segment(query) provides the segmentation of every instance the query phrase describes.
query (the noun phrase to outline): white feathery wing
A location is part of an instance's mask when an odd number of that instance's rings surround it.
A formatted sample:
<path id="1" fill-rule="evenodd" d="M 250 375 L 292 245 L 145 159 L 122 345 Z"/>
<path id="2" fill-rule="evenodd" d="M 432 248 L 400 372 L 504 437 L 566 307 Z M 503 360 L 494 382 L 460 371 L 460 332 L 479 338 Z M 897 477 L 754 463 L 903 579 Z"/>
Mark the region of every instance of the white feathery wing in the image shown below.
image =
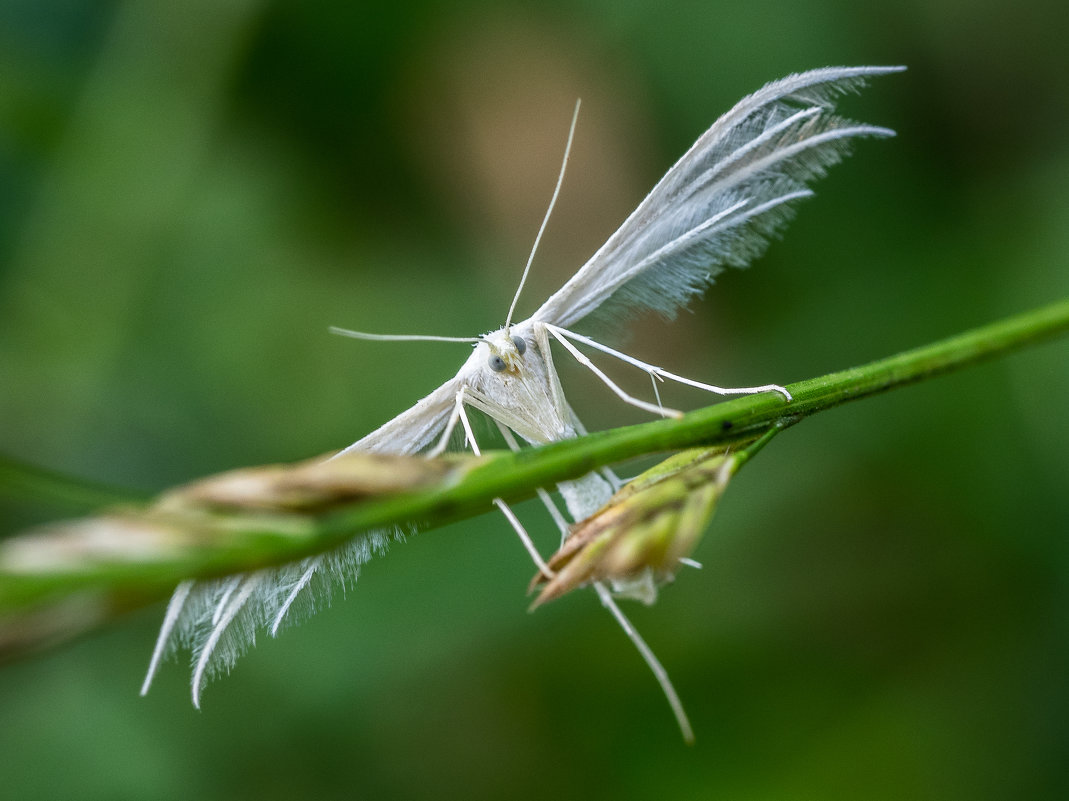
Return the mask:
<path id="1" fill-rule="evenodd" d="M 193 655 L 192 700 L 199 709 L 200 693 L 207 678 L 221 670 L 229 671 L 238 657 L 255 642 L 256 630 L 266 627 L 274 636 L 291 614 L 295 603 L 303 600 L 304 612 L 313 612 L 316 600 L 329 601 L 335 575 L 342 583 L 355 581 L 361 565 L 387 549 L 391 541 L 403 536 L 400 531 L 372 531 L 357 537 L 338 550 L 246 575 L 180 584 L 170 600 L 140 693 L 145 696 L 163 659 L 178 646 L 190 649 Z M 442 431 L 451 412 L 459 381 L 453 378 L 413 406 L 342 452 L 358 450 L 407 454 L 423 451 Z"/>
<path id="2" fill-rule="evenodd" d="M 790 201 L 813 194 L 805 185 L 847 154 L 850 140 L 860 136 L 894 136 L 888 128 L 857 124 L 832 114 L 837 97 L 863 87 L 868 77 L 905 69 L 901 67 L 822 68 L 772 82 L 744 99 L 714 123 L 674 165 L 620 227 L 566 285 L 556 292 L 532 315 L 532 319 L 567 328 L 592 313 L 652 310 L 670 317 L 695 294 L 701 292 L 724 266 L 742 267 L 761 254 L 773 234 L 791 217 Z"/>
<path id="3" fill-rule="evenodd" d="M 548 350 L 549 333 L 578 356 L 561 329 L 594 315 L 650 310 L 670 316 L 726 266 L 742 267 L 759 254 L 791 215 L 790 202 L 812 194 L 807 184 L 844 156 L 854 138 L 893 136 L 889 129 L 850 122 L 833 114 L 835 99 L 863 87 L 868 77 L 899 71 L 901 67 L 821 68 L 773 82 L 747 97 L 713 124 L 667 173 L 619 229 L 572 278 L 527 320 L 484 336 L 457 375 L 411 408 L 346 449 L 401 453 L 425 452 L 460 420 L 469 429 L 463 406 L 469 403 L 532 442 L 575 436 L 582 429 L 563 399 Z M 298 602 L 314 605 L 313 583 L 328 595 L 334 581 L 353 580 L 360 566 L 401 534 L 381 531 L 362 534 L 339 550 L 275 568 L 213 581 L 181 583 L 169 605 L 141 693 L 146 693 L 162 658 L 178 644 L 193 650 L 193 702 L 199 707 L 199 695 L 208 674 L 229 668 L 262 627 L 275 634 Z M 537 357 L 536 376 L 523 387 L 527 399 L 548 405 L 539 419 L 515 391 L 498 395 L 484 353 L 488 348 L 503 370 L 500 352 L 511 366 L 528 351 Z M 604 480 L 591 476 L 561 487 L 570 508 L 592 504 L 605 493 Z M 615 355 L 621 355 L 572 333 L 571 337 Z M 612 604 L 605 587 L 597 587 L 604 604 Z"/>

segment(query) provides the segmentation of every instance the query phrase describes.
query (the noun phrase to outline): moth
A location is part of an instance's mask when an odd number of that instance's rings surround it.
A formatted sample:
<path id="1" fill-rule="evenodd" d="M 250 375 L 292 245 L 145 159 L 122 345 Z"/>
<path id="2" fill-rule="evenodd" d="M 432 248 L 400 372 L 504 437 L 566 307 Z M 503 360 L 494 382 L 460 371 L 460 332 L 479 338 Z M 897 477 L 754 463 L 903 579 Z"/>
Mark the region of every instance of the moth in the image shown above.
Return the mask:
<path id="1" fill-rule="evenodd" d="M 622 401 L 657 415 L 679 415 L 674 411 L 630 395 L 610 379 L 580 347 L 623 361 L 647 373 L 653 381 L 672 380 L 720 394 L 774 391 L 791 400 L 786 390 L 776 385 L 727 389 L 688 379 L 632 357 L 573 329 L 598 318 L 619 319 L 648 310 L 670 318 L 727 266 L 743 267 L 760 254 L 793 214 L 793 204 L 813 194 L 808 184 L 845 156 L 855 138 L 894 136 L 887 128 L 852 122 L 835 114 L 835 103 L 842 95 L 860 90 L 870 77 L 900 71 L 903 67 L 830 67 L 787 76 L 746 97 L 716 121 L 670 169 L 621 226 L 575 275 L 526 319 L 513 323 L 513 315 L 532 262 L 530 258 L 502 328 L 473 338 L 376 335 L 338 330 L 356 338 L 381 340 L 442 339 L 472 343 L 472 351 L 455 376 L 402 413 L 344 450 L 435 455 L 446 449 L 459 425 L 465 446 L 479 453 L 468 410 L 476 410 L 494 421 L 510 447 L 545 444 L 586 433 L 567 400 L 552 361 L 555 346 L 593 372 Z M 201 689 L 210 673 L 229 668 L 261 627 L 275 635 L 300 603 L 310 607 L 334 582 L 353 579 L 362 565 L 401 536 L 399 532 L 381 531 L 361 535 L 339 550 L 282 566 L 220 579 L 179 584 L 170 602 L 141 692 L 146 693 L 163 658 L 178 644 L 192 649 L 192 701 L 199 708 Z M 567 513 L 567 519 L 544 490 L 538 493 L 563 532 L 607 503 L 619 480 L 610 472 L 603 471 L 557 485 Z M 687 736 L 690 728 L 664 670 L 615 603 L 614 590 L 626 593 L 629 588 L 598 585 L 594 588 L 653 668 Z M 548 570 L 517 517 L 499 498 L 495 501 L 542 570 Z M 550 209 L 559 193 L 575 127 L 575 117 Z M 536 249 L 548 219 L 548 211 L 535 242 Z"/>

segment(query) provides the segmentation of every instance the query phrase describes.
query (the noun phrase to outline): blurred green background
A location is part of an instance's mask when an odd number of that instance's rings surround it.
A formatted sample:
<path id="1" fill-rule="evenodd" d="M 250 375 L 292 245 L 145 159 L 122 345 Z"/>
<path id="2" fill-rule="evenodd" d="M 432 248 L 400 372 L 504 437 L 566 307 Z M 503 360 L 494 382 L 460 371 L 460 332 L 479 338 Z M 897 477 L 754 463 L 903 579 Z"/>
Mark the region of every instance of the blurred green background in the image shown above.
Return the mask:
<path id="1" fill-rule="evenodd" d="M 46 467 L 148 491 L 235 466 L 298 459 L 348 444 L 437 386 L 465 357 L 464 345 L 360 343 L 327 335 L 327 327 L 469 335 L 499 327 L 550 193 L 575 97 L 585 102 L 569 173 L 520 312 L 529 313 L 588 257 L 696 136 L 742 95 L 789 72 L 831 64 L 908 64 L 843 105 L 849 117 L 896 128 L 897 140 L 861 143 L 753 270 L 730 273 L 673 325 L 645 319 L 633 326 L 629 350 L 684 374 L 729 385 L 796 381 L 887 355 L 1066 295 L 1069 290 L 1069 23 L 1063 2 L 624 2 L 274 2 L 199 0 L 180 3 L 0 1 L 0 450 Z M 654 679 L 589 593 L 525 614 L 530 562 L 497 515 L 421 535 L 367 566 L 356 588 L 305 624 L 261 643 L 191 709 L 186 662 L 167 664 L 148 698 L 136 696 L 163 610 L 157 606 L 54 652 L 0 668 L 0 782 L 4 798 L 399 798 L 1063 799 L 1069 796 L 1069 511 L 1064 453 L 1069 452 L 1069 347 L 1063 341 L 818 416 L 781 437 L 739 476 L 697 554 L 705 569 L 684 573 L 653 608 L 629 609 L 673 677 L 698 733 L 695 747 L 683 746 Z M 573 403 L 592 428 L 642 420 L 577 371 L 564 372 Z M 58 512 L 5 507 L 4 531 Z M 553 528 L 536 507 L 521 510 L 548 550 Z M 708 399 L 668 389 L 665 402 L 691 409 Z"/>

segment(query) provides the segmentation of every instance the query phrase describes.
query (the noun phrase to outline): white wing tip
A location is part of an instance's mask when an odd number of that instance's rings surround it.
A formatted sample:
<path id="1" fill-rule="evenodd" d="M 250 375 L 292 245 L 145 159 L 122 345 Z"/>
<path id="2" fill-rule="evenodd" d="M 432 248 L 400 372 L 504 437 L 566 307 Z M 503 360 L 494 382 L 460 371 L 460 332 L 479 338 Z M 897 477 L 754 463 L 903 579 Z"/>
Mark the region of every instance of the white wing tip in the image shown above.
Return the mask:
<path id="1" fill-rule="evenodd" d="M 167 651 L 173 633 L 183 608 L 195 583 L 189 579 L 180 583 L 176 588 L 169 602 L 144 681 L 140 689 L 140 696 L 145 697 L 149 691 L 155 675 Z"/>
<path id="2" fill-rule="evenodd" d="M 906 71 L 907 67 L 904 65 L 870 65 L 872 66 L 838 67 L 827 67 L 813 70 L 810 72 L 831 72 L 836 73 L 842 77 L 854 75 L 877 75 L 894 73 Z"/>
<path id="3" fill-rule="evenodd" d="M 876 74 L 900 72 L 907 70 L 906 65 L 878 65 L 874 66 L 859 67 L 857 69 Z"/>
<path id="4" fill-rule="evenodd" d="M 868 135 L 884 137 L 895 137 L 897 134 L 895 130 L 880 126 L 868 126 Z"/>

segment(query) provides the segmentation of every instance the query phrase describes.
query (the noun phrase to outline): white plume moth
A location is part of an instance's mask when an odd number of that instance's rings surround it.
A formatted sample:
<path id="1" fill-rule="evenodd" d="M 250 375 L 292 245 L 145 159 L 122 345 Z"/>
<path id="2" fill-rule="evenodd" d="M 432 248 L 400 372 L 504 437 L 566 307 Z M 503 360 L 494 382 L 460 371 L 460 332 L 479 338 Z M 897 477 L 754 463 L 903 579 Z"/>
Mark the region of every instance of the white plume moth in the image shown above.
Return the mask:
<path id="1" fill-rule="evenodd" d="M 699 138 L 590 260 L 527 319 L 513 323 L 513 312 L 532 263 L 529 259 L 502 329 L 472 338 L 377 335 L 337 330 L 355 338 L 393 341 L 431 339 L 473 343 L 473 351 L 454 377 L 406 411 L 344 450 L 408 454 L 443 452 L 459 424 L 467 447 L 479 452 L 467 409 L 475 409 L 493 419 L 510 447 L 519 448 L 516 436 L 533 446 L 576 436 L 585 431 L 567 401 L 553 365 L 552 342 L 587 367 L 622 401 L 655 414 L 680 414 L 627 394 L 578 349 L 582 346 L 647 371 L 654 381 L 669 379 L 720 394 L 774 391 L 791 400 L 786 390 L 776 385 L 728 389 L 687 379 L 646 363 L 571 330 L 595 313 L 600 317 L 650 310 L 670 317 L 726 266 L 743 267 L 759 254 L 790 217 L 792 202 L 813 194 L 807 184 L 843 157 L 854 138 L 893 136 L 890 129 L 851 122 L 833 113 L 837 97 L 862 88 L 871 76 L 900 71 L 902 67 L 821 68 L 775 81 L 739 102 Z M 210 672 L 230 667 L 261 626 L 275 635 L 303 598 L 309 607 L 315 598 L 313 584 L 328 592 L 333 581 L 351 579 L 362 565 L 400 534 L 384 530 L 360 536 L 341 549 L 288 565 L 210 581 L 181 583 L 171 599 L 142 690 L 145 694 L 164 655 L 178 643 L 193 651 L 192 699 L 199 708 L 201 689 Z M 557 485 L 570 518 L 579 521 L 599 509 L 613 493 L 615 477 L 607 471 Z M 656 675 L 688 740 L 690 729 L 678 699 L 661 665 L 620 611 L 608 586 L 594 585 L 600 599 L 622 625 Z M 512 510 L 500 498 L 494 502 L 506 516 L 541 569 L 549 571 Z M 539 495 L 564 533 L 569 524 L 545 490 Z M 559 193 L 575 127 L 575 117 L 550 209 Z M 536 249 L 549 217 L 548 210 L 535 242 Z"/>

